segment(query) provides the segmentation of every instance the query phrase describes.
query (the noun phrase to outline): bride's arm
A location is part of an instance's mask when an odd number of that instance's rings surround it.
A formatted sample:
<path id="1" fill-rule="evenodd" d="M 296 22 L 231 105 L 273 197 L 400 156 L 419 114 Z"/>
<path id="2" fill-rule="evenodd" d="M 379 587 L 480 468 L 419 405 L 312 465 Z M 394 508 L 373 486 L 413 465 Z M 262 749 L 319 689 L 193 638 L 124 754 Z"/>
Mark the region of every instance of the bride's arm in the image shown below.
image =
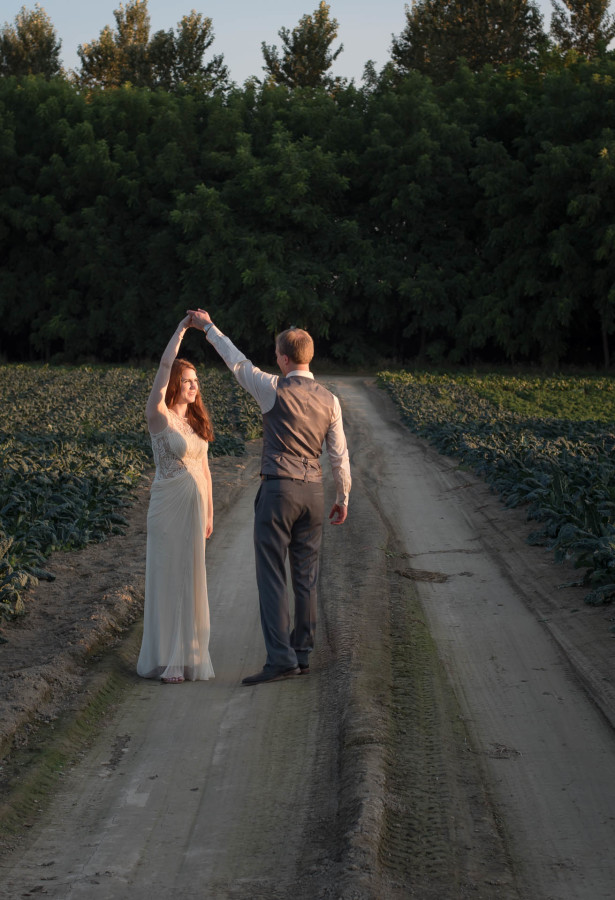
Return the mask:
<path id="1" fill-rule="evenodd" d="M 203 465 L 204 473 L 207 483 L 207 492 L 208 496 L 207 498 L 208 506 L 206 532 L 206 538 L 210 537 L 213 531 L 213 506 L 212 483 L 211 472 L 210 470 L 207 455 L 203 459 Z"/>
<path id="2" fill-rule="evenodd" d="M 162 356 L 146 406 L 146 415 L 149 431 L 155 434 L 161 432 L 167 426 L 167 409 L 165 401 L 165 396 L 170 376 L 171 366 L 177 355 L 184 335 L 191 323 L 191 316 L 187 315 L 179 324 L 168 344 Z"/>

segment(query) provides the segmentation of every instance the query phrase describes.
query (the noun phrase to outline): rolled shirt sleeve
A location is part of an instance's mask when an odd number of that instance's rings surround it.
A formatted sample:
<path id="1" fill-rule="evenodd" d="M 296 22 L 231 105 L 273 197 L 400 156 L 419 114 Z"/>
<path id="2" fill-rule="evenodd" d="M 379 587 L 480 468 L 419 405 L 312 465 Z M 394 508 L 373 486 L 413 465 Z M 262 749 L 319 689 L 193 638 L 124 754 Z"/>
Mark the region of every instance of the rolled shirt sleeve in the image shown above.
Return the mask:
<path id="1" fill-rule="evenodd" d="M 334 406 L 331 424 L 325 438 L 325 444 L 329 458 L 336 487 L 336 501 L 338 505 L 348 506 L 351 480 L 348 449 L 345 434 L 343 428 L 341 409 L 338 398 L 334 396 Z"/>

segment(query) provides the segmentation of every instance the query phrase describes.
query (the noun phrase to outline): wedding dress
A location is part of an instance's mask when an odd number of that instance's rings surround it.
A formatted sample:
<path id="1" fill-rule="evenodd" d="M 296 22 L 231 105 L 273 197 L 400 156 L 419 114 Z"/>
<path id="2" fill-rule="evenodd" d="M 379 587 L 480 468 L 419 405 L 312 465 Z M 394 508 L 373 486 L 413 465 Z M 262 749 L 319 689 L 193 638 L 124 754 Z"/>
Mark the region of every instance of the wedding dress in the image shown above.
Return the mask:
<path id="1" fill-rule="evenodd" d="M 210 625 L 205 562 L 208 486 L 203 470 L 203 460 L 208 450 L 208 443 L 198 436 L 187 422 L 169 410 L 169 424 L 161 433 L 151 434 L 156 473 L 152 486 L 147 522 L 147 542 L 144 629 L 137 669 L 139 675 L 146 678 L 205 680 L 214 676 L 209 650 Z"/>

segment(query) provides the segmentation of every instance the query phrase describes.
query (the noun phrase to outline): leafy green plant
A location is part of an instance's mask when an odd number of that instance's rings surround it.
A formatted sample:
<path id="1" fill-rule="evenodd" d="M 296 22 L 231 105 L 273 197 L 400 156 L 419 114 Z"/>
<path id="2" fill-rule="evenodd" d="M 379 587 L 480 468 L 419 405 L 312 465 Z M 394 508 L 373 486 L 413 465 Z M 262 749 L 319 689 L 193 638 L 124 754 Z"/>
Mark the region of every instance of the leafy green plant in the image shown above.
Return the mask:
<path id="1" fill-rule="evenodd" d="M 77 549 L 112 534 L 123 534 L 127 521 L 122 512 L 131 504 L 135 486 L 144 472 L 154 467 L 144 414 L 145 403 L 154 374 L 154 369 L 93 367 L 55 368 L 44 366 L 0 366 L 0 590 L 0 620 L 24 613 L 23 591 L 39 579 L 54 577 L 45 570 L 45 561 L 52 551 Z M 201 374 L 204 396 L 212 416 L 216 436 L 209 449 L 212 456 L 244 453 L 245 440 L 258 436 L 258 407 L 245 392 L 239 392 L 230 373 L 212 370 Z"/>
<path id="2" fill-rule="evenodd" d="M 590 605 L 615 601 L 615 380 L 607 378 L 551 377 L 518 378 L 495 375 L 479 376 L 381 372 L 380 383 L 390 393 L 408 427 L 430 440 L 441 453 L 457 456 L 491 484 L 509 507 L 527 505 L 528 517 L 540 523 L 540 528 L 530 534 L 529 543 L 551 547 L 558 561 L 568 560 L 584 570 L 583 582 L 591 588 L 585 599 Z"/>

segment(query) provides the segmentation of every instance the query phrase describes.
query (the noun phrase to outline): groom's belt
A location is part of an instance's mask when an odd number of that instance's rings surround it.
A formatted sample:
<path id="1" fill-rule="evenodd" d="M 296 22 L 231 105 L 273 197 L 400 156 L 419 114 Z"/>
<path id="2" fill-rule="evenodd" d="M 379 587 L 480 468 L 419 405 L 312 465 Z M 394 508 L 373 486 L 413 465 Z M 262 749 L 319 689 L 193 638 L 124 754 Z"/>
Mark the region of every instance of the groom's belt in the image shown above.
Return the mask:
<path id="1" fill-rule="evenodd" d="M 295 478 L 291 476 L 281 475 L 265 474 L 261 474 L 261 478 L 263 481 L 268 480 L 290 480 L 300 482 L 302 482 L 306 479 L 302 478 Z"/>

